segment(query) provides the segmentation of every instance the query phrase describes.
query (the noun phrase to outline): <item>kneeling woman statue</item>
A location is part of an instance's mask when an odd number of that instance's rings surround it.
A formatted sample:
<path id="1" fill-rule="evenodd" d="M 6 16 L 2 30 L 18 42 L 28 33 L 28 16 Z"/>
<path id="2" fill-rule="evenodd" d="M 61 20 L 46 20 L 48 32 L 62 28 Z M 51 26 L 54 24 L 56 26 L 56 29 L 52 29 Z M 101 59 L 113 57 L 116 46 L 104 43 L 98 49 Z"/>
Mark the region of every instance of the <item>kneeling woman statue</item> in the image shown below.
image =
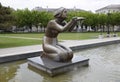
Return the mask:
<path id="1" fill-rule="evenodd" d="M 49 22 L 46 29 L 45 35 L 43 39 L 43 46 L 42 44 L 43 50 L 43 55 L 44 55 L 56 61 L 64 62 L 69 61 L 72 59 L 73 55 L 73 53 L 71 49 L 60 44 L 58 42 L 57 38 L 58 34 L 64 31 L 70 31 L 74 28 L 77 23 L 77 21 L 83 20 L 85 18 L 81 17 L 75 17 L 67 23 L 64 21 L 67 17 L 67 12 L 65 8 L 59 8 L 56 12 L 54 16 L 56 18 L 54 19 L 49 21 Z"/>

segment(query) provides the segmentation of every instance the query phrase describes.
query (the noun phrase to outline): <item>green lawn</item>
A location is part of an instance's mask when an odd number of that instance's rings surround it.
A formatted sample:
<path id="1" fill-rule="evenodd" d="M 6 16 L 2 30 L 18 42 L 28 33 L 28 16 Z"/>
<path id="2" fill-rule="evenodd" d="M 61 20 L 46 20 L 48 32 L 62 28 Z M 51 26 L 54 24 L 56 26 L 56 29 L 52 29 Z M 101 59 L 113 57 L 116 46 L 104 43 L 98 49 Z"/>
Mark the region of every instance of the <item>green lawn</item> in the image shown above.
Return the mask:
<path id="1" fill-rule="evenodd" d="M 3 36 L 1 37 L 0 38 L 0 48 L 7 48 L 12 47 L 23 46 L 32 45 L 41 44 L 42 42 L 42 38 L 44 34 L 45 33 L 26 33 L 22 34 L 0 34 L 0 36 Z M 58 37 L 59 40 L 80 40 L 89 39 L 93 39 L 97 38 L 100 33 L 95 33 L 92 32 L 88 33 L 61 33 Z M 36 38 L 34 39 L 24 39 L 26 38 Z M 19 38 L 10 38 L 12 37 L 21 37 Z M 104 35 L 106 34 L 105 32 Z M 119 32 L 118 35 L 120 34 Z"/>
<path id="2" fill-rule="evenodd" d="M 97 38 L 97 36 L 101 33 L 62 33 L 57 37 L 61 40 L 80 40 L 89 39 L 93 39 Z"/>
<path id="3" fill-rule="evenodd" d="M 7 48 L 12 47 L 23 46 L 32 45 L 41 44 L 43 42 L 40 40 L 34 40 L 26 39 L 22 39 L 12 38 L 0 37 L 0 48 Z"/>
<path id="4" fill-rule="evenodd" d="M 0 34 L 0 35 L 5 36 L 10 36 L 21 37 L 34 38 L 42 38 L 44 34 L 45 33 L 18 33 L 14 34 L 16 33 L 12 33 L 8 34 L 6 33 L 4 34 Z"/>

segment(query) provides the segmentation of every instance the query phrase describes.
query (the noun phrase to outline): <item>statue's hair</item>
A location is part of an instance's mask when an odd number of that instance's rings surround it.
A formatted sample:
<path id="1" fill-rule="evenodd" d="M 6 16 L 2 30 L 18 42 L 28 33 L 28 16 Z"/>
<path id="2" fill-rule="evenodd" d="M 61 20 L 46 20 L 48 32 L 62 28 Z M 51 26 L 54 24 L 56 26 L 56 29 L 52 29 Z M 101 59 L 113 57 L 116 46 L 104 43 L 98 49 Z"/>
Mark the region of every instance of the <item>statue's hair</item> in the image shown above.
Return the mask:
<path id="1" fill-rule="evenodd" d="M 65 9 L 66 8 L 61 7 L 59 8 L 55 11 L 54 16 L 55 18 L 60 17 L 63 12 Z"/>

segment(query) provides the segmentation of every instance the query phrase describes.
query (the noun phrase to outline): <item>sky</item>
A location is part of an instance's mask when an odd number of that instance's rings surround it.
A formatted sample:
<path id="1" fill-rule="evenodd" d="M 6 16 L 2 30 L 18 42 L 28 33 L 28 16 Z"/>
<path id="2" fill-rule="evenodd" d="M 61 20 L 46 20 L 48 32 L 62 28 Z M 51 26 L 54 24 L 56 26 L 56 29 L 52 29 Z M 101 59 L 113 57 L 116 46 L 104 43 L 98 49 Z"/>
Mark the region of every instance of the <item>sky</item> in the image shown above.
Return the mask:
<path id="1" fill-rule="evenodd" d="M 39 7 L 48 8 L 46 7 L 51 8 L 57 8 L 61 7 L 70 8 L 75 8 L 73 7 L 89 11 L 95 12 L 95 10 L 99 9 L 108 5 L 115 4 L 120 4 L 120 0 L 0 0 L 1 4 L 4 6 L 9 6 L 15 9 L 15 10 L 18 9 L 23 9 L 27 8 L 31 10 L 32 9 L 36 7 Z"/>

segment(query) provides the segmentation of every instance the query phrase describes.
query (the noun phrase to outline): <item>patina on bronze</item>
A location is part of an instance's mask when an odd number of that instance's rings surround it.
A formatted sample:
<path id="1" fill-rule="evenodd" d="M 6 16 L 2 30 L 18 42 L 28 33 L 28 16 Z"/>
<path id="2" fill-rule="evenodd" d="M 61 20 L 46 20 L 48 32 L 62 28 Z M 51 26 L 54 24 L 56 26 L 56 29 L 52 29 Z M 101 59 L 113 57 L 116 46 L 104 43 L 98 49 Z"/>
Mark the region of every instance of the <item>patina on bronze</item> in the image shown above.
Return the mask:
<path id="1" fill-rule="evenodd" d="M 73 58 L 73 51 L 69 48 L 58 43 L 57 37 L 59 33 L 63 32 L 64 31 L 70 31 L 74 28 L 77 23 L 77 21 L 80 21 L 84 19 L 83 17 L 72 17 L 74 18 L 67 23 L 65 20 L 67 17 L 67 10 L 64 8 L 59 8 L 55 13 L 54 15 L 55 19 L 49 21 L 46 29 L 45 36 L 43 38 L 43 45 L 42 43 L 43 51 L 43 55 L 45 55 L 45 56 L 50 58 L 56 61 L 64 62 L 69 61 Z"/>

